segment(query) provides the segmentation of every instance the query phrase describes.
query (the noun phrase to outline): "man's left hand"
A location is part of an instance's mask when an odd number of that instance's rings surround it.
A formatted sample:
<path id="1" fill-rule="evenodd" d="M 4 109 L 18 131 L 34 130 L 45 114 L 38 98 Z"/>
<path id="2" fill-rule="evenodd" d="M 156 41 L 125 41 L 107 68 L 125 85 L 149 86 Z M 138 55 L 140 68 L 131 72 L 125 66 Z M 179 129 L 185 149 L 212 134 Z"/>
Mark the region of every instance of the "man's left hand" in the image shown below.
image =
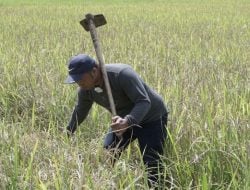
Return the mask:
<path id="1" fill-rule="evenodd" d="M 127 119 L 122 118 L 119 116 L 115 116 L 113 117 L 112 118 L 112 122 L 111 127 L 112 129 L 118 137 L 121 137 L 123 133 L 127 130 L 128 126 Z"/>

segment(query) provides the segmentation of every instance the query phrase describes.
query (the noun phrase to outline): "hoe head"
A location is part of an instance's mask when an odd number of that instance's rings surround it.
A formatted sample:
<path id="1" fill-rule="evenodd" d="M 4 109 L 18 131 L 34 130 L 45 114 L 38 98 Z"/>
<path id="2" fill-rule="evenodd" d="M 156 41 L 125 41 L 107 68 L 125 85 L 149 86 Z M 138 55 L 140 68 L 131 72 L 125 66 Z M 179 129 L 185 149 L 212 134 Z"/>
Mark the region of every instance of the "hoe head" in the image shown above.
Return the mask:
<path id="1" fill-rule="evenodd" d="M 107 23 L 105 18 L 103 14 L 94 15 L 90 14 L 88 14 L 84 16 L 86 17 L 86 18 L 80 21 L 80 23 L 86 31 L 89 31 L 89 24 L 90 20 L 92 20 L 96 28 L 97 27 L 107 24 L 105 23 Z"/>

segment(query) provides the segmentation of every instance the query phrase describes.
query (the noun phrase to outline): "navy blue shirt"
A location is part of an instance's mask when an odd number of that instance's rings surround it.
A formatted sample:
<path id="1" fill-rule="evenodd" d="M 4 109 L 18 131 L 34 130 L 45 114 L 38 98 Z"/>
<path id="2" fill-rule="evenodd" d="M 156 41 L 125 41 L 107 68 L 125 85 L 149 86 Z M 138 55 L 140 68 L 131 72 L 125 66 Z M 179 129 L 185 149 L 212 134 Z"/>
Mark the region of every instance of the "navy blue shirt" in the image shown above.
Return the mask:
<path id="1" fill-rule="evenodd" d="M 162 98 L 156 92 L 146 85 L 143 81 L 138 75 L 129 65 L 123 64 L 105 64 L 106 69 L 117 113 L 121 117 L 127 117 L 129 125 L 137 124 L 138 125 L 153 121 L 160 119 L 163 115 L 167 113 L 167 110 Z M 89 111 L 91 107 L 94 102 L 100 105 L 105 108 L 111 112 L 110 106 L 105 88 L 103 89 L 97 88 L 89 90 L 84 90 L 79 87 L 78 96 L 78 101 L 75 107 L 70 121 L 67 129 L 73 132 L 76 130 L 77 126 L 81 124 L 87 116 Z"/>

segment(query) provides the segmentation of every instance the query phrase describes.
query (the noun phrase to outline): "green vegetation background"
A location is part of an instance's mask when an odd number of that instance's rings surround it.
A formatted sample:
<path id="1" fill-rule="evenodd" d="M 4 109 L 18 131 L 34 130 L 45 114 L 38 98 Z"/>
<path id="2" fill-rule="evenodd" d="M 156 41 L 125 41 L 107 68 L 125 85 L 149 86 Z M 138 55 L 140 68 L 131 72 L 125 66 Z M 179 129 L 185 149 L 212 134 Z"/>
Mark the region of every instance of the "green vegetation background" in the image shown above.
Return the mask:
<path id="1" fill-rule="evenodd" d="M 250 171 L 249 161 L 250 151 L 249 112 L 250 88 L 249 74 L 250 64 L 250 2 L 246 0 L 236 1 L 232 0 L 224 1 L 215 0 L 211 1 L 196 0 L 160 1 L 81 1 L 77 0 L 69 1 L 0 0 L 0 135 L 0 189 L 147 189 L 143 167 L 136 142 L 131 145 L 113 169 L 107 162 L 108 155 L 102 148 L 102 142 L 110 123 L 110 114 L 98 106 L 94 106 L 87 119 L 79 128 L 74 138 L 70 139 L 58 128 L 65 128 L 76 100 L 76 86 L 62 84 L 68 72 L 66 62 L 73 55 L 84 52 L 95 57 L 90 35 L 81 28 L 79 22 L 88 11 L 94 14 L 103 13 L 109 23 L 98 30 L 106 63 L 119 62 L 131 64 L 146 82 L 162 95 L 169 107 L 171 112 L 168 125 L 169 137 L 164 160 L 165 165 L 164 176 L 169 176 L 173 187 L 183 189 L 250 189 Z"/>

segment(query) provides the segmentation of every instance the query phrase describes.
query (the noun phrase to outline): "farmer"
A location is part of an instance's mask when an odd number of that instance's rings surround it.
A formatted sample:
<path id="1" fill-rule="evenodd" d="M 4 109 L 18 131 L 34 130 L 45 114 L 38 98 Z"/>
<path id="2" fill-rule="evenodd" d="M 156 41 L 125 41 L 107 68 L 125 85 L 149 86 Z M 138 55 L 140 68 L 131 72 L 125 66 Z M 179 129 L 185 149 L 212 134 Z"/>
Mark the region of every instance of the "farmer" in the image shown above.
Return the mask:
<path id="1" fill-rule="evenodd" d="M 135 71 L 128 65 L 123 64 L 106 64 L 105 66 L 110 84 L 117 114 L 112 119 L 111 127 L 104 141 L 104 147 L 115 154 L 116 159 L 118 159 L 120 154 L 133 140 L 138 139 L 140 149 L 148 174 L 148 181 L 150 186 L 159 181 L 159 170 L 161 164 L 160 155 L 163 155 L 164 144 L 166 137 L 167 110 L 161 97 L 145 84 Z M 68 70 L 69 74 L 65 82 L 69 84 L 73 83 L 77 83 L 79 87 L 78 94 L 78 101 L 72 114 L 71 119 L 67 127 L 68 134 L 73 134 L 77 128 L 85 119 L 94 101 L 95 102 L 110 111 L 110 107 L 101 70 L 95 60 L 87 55 L 83 54 L 79 54 L 71 58 L 68 65 Z M 115 129 L 119 129 L 119 131 L 113 130 Z"/>

